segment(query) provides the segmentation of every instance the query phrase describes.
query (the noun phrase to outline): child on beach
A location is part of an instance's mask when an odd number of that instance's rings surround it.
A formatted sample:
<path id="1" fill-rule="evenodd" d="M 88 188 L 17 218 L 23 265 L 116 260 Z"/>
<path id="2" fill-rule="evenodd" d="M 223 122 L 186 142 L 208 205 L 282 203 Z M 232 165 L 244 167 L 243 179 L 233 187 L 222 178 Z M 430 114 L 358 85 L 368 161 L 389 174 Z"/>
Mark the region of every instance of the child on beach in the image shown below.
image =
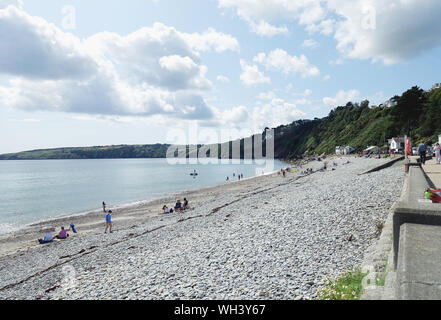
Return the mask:
<path id="1" fill-rule="evenodd" d="M 184 207 L 184 210 L 190 209 L 190 206 L 188 201 L 185 197 L 184 200 L 184 205 L 183 203 Z"/>
<path id="2" fill-rule="evenodd" d="M 110 233 L 113 233 L 112 228 L 112 222 L 111 218 L 112 212 L 113 211 L 109 210 L 106 216 L 106 223 L 105 234 L 107 234 L 107 231 L 110 227 Z"/>
<path id="3" fill-rule="evenodd" d="M 103 200 L 102 206 L 103 204 L 103 212 L 106 212 L 106 204 Z"/>
<path id="4" fill-rule="evenodd" d="M 163 214 L 169 214 L 170 212 L 169 208 L 165 205 L 164 204 L 163 210 Z"/>

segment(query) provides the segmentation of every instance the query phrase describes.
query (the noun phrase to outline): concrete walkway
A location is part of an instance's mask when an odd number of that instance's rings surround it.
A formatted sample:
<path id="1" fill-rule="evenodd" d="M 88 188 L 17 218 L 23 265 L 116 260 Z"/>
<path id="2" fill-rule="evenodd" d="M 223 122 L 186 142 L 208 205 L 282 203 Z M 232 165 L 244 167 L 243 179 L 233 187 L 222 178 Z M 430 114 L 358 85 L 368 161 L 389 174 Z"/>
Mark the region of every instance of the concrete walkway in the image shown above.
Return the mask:
<path id="1" fill-rule="evenodd" d="M 430 158 L 420 167 L 417 163 L 418 157 L 411 157 L 410 165 L 403 193 L 404 197 L 396 206 L 393 217 L 393 242 L 395 278 L 395 299 L 404 300 L 441 300 L 441 270 L 439 266 L 441 262 L 441 248 L 439 244 L 441 240 L 441 205 L 432 203 L 424 198 L 424 190 L 429 186 L 441 188 L 441 165 L 436 164 L 435 159 Z"/>
<path id="2" fill-rule="evenodd" d="M 425 165 L 422 165 L 423 170 L 433 183 L 436 187 L 437 189 L 441 189 L 441 164 L 437 164 L 435 157 L 431 159 L 426 161 Z"/>

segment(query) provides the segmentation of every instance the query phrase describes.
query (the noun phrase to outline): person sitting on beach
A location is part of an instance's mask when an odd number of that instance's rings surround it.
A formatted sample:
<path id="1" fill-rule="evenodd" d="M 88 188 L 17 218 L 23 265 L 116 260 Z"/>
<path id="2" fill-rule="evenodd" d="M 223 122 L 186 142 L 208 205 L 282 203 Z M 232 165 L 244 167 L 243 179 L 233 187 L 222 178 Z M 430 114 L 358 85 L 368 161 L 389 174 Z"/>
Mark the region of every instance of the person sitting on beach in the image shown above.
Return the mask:
<path id="1" fill-rule="evenodd" d="M 165 205 L 164 204 L 163 210 L 163 214 L 169 214 L 170 212 L 169 208 Z"/>
<path id="2" fill-rule="evenodd" d="M 177 202 L 174 208 L 176 210 L 174 211 L 178 211 L 182 212 L 184 210 L 182 206 L 181 200 L 177 200 Z"/>
<path id="3" fill-rule="evenodd" d="M 188 201 L 185 197 L 184 199 L 184 203 L 183 206 L 184 210 L 190 209 L 190 206 Z"/>
<path id="4" fill-rule="evenodd" d="M 49 232 L 45 234 L 44 239 L 40 239 L 38 240 L 40 244 L 44 244 L 53 242 L 53 237 L 52 232 Z"/>
<path id="5" fill-rule="evenodd" d="M 69 236 L 70 235 L 66 232 L 70 231 L 70 229 L 67 230 L 63 227 L 61 227 L 61 229 L 59 233 L 56 237 L 58 239 L 63 240 L 68 238 Z"/>
<path id="6" fill-rule="evenodd" d="M 107 234 L 107 231 L 110 227 L 110 233 L 113 233 L 112 228 L 112 222 L 111 218 L 112 212 L 113 211 L 109 210 L 107 215 L 106 216 L 106 223 L 105 234 Z"/>

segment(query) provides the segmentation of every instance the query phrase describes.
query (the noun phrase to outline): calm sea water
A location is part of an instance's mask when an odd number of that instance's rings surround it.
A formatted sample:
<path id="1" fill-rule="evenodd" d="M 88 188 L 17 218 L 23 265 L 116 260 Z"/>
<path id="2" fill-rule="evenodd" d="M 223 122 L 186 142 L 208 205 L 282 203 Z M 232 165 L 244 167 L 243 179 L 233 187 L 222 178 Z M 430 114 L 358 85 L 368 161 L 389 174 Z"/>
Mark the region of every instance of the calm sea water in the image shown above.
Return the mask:
<path id="1" fill-rule="evenodd" d="M 177 192 L 222 184 L 226 182 L 226 177 L 237 181 L 237 177 L 233 179 L 233 173 L 242 173 L 246 179 L 261 174 L 266 168 L 253 164 L 222 164 L 172 165 L 168 164 L 166 159 L 113 159 L 111 160 L 53 160 L 31 161 L 0 161 L 0 234 L 12 231 L 24 225 L 46 219 L 63 215 L 80 213 L 100 209 L 102 201 L 106 201 L 109 207 L 122 205 L 144 200 L 149 200 Z M 284 165 L 275 159 L 274 170 L 280 170 Z M 200 174 L 195 178 L 189 176 L 195 169 Z"/>

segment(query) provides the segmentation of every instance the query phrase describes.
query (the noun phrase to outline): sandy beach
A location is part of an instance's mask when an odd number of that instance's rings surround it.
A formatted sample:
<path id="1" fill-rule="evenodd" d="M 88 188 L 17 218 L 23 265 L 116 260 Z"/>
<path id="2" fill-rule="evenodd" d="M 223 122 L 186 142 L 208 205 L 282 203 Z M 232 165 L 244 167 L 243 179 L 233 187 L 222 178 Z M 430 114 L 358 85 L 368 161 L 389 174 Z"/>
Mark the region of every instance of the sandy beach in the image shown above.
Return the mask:
<path id="1" fill-rule="evenodd" d="M 0 239 L 0 299 L 293 299 L 297 298 L 314 299 L 323 279 L 328 276 L 334 276 L 352 266 L 360 265 L 366 249 L 378 239 L 376 224 L 385 221 L 388 211 L 400 195 L 405 172 L 399 164 L 378 172 L 360 176 L 359 173 L 388 160 L 347 157 L 327 158 L 328 170 L 305 176 L 289 173 L 286 178 L 273 174 L 208 188 L 175 194 L 165 198 L 120 208 L 113 210 L 114 234 L 104 234 L 104 214 L 101 210 L 81 215 L 60 218 L 35 224 L 17 234 L 6 235 Z M 43 237 L 45 230 L 66 226 L 75 223 L 78 233 L 65 240 L 38 246 L 36 239 Z M 193 209 L 181 214 L 160 215 L 163 204 L 172 206 L 176 199 L 188 198 Z M 305 166 L 317 170 L 323 166 L 323 162 L 315 161 Z"/>

